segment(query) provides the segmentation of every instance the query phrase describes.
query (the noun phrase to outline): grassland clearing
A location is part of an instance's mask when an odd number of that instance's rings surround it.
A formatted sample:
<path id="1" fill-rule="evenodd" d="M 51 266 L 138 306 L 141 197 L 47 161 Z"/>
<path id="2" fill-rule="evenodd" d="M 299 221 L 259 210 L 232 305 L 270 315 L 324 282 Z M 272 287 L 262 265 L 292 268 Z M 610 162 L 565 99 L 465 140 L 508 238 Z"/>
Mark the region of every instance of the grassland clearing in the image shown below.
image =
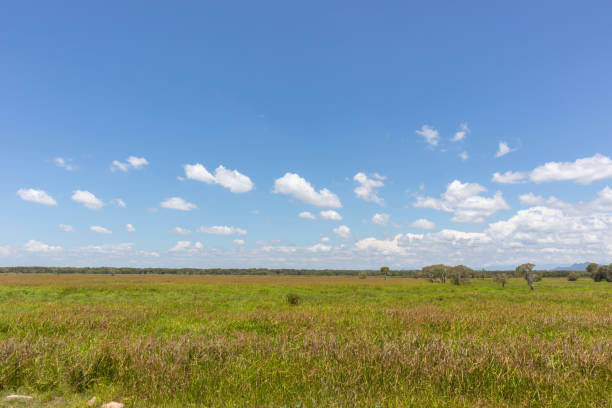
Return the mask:
<path id="1" fill-rule="evenodd" d="M 34 402 L 22 402 L 20 406 L 83 406 L 94 395 L 101 401 L 122 401 L 126 407 L 177 406 L 347 407 L 460 406 L 601 407 L 612 406 L 612 285 L 589 280 L 543 279 L 532 293 L 522 279 L 510 279 L 504 288 L 490 280 L 475 280 L 464 286 L 433 284 L 421 279 L 290 276 L 45 275 L 0 274 L 0 393 L 34 395 Z M 288 293 L 299 295 L 299 304 L 287 303 Z M 9 406 L 1 397 L 0 406 Z"/>

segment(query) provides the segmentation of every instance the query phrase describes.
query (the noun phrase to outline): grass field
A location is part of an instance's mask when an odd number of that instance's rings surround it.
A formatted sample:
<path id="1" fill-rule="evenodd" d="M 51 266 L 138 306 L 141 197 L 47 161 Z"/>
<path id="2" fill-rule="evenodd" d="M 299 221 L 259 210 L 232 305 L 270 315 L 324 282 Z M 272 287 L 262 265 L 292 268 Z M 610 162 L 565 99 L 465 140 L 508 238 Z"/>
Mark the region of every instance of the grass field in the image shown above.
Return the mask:
<path id="1" fill-rule="evenodd" d="M 127 407 L 240 406 L 283 407 L 437 407 L 513 407 L 612 407 L 612 284 L 549 278 L 537 283 L 532 294 L 523 280 L 510 280 L 504 289 L 490 280 L 475 280 L 464 286 L 433 284 L 424 280 L 335 277 L 227 277 L 148 275 L 6 275 L 0 275 L 0 406 L 9 406 L 4 397 L 10 392 L 35 396 L 31 403 L 9 403 L 13 406 L 83 406 L 94 395 L 101 401 L 123 401 Z M 288 293 L 299 294 L 302 303 L 292 306 L 285 301 Z"/>

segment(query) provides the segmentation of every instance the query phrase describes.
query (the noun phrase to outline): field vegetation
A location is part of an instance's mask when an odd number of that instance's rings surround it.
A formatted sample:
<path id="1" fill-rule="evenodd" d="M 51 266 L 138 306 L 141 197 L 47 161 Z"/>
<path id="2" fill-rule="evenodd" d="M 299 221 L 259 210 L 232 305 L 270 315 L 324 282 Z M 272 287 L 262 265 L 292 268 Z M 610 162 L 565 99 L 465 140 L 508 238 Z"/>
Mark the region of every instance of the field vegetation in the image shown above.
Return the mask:
<path id="1" fill-rule="evenodd" d="M 450 275 L 447 284 L 433 284 L 427 280 L 381 276 L 308 277 L 304 276 L 233 276 L 61 274 L 0 274 L 0 406 L 83 406 L 95 395 L 99 402 L 120 401 L 127 407 L 223 407 L 246 406 L 269 407 L 569 407 L 612 407 L 612 285 L 583 278 L 571 282 L 565 277 L 534 280 L 535 291 L 531 291 L 524 278 L 472 279 L 459 285 L 450 284 L 453 279 L 466 280 L 465 273 Z M 6 402 L 6 395 L 16 393 L 34 396 L 33 401 Z"/>

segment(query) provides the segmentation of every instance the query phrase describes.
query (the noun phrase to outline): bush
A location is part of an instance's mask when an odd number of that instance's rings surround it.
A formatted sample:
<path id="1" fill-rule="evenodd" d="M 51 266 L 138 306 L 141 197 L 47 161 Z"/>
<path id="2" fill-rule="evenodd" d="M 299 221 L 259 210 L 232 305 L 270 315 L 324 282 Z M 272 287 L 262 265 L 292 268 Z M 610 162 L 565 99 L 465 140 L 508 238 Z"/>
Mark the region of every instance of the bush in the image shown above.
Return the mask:
<path id="1" fill-rule="evenodd" d="M 286 299 L 287 303 L 291 305 L 298 305 L 301 301 L 301 297 L 298 295 L 294 293 L 289 293 L 288 295 L 287 293 Z"/>
<path id="2" fill-rule="evenodd" d="M 579 279 L 579 275 L 575 272 L 570 272 L 568 276 L 568 281 L 577 281 Z"/>
<path id="3" fill-rule="evenodd" d="M 358 276 L 360 280 L 361 279 L 366 279 L 367 275 L 368 274 L 364 271 L 361 271 Z"/>

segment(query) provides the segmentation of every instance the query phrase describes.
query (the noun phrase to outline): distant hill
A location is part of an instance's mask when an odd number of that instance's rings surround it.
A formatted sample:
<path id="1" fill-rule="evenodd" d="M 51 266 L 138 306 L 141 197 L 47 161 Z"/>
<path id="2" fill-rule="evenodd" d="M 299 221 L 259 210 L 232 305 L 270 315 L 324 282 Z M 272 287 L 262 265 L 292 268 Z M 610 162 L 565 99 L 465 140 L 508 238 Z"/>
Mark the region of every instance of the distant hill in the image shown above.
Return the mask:
<path id="1" fill-rule="evenodd" d="M 580 270 L 581 271 L 585 270 L 588 265 L 591 262 L 587 262 L 583 263 L 579 263 L 571 265 L 572 266 L 558 267 L 554 268 L 554 270 L 567 270 L 576 271 Z"/>

